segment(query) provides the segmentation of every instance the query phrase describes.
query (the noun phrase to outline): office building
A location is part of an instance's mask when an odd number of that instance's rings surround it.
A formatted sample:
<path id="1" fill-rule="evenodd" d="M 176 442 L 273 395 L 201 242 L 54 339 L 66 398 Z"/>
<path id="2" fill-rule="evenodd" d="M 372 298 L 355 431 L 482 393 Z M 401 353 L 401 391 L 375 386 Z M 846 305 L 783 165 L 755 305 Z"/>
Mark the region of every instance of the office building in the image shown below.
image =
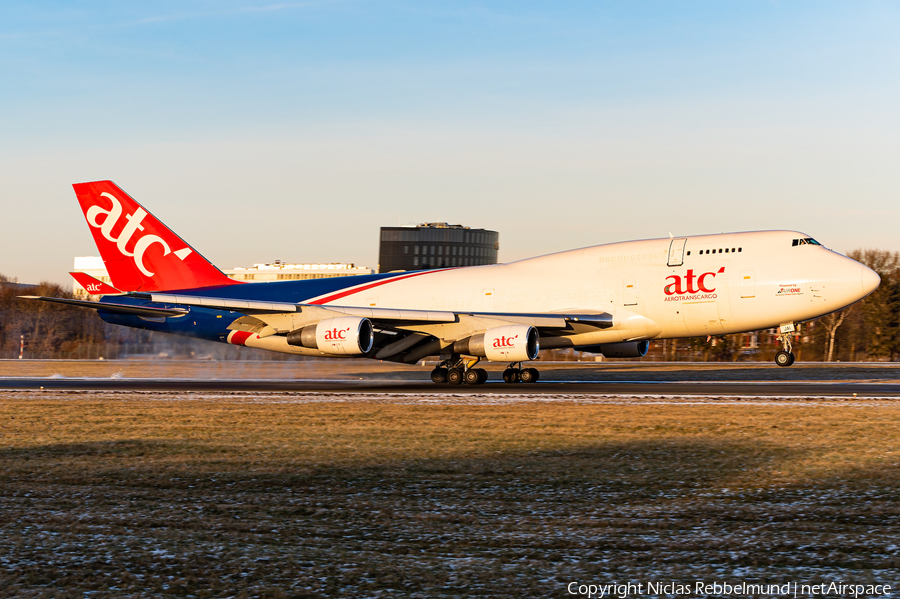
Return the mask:
<path id="1" fill-rule="evenodd" d="M 426 269 L 494 264 L 498 263 L 499 239 L 499 232 L 483 229 L 474 229 L 460 225 L 452 225 L 445 223 L 426 223 L 416 226 L 390 227 L 382 227 L 380 233 L 379 272 L 421 270 Z"/>

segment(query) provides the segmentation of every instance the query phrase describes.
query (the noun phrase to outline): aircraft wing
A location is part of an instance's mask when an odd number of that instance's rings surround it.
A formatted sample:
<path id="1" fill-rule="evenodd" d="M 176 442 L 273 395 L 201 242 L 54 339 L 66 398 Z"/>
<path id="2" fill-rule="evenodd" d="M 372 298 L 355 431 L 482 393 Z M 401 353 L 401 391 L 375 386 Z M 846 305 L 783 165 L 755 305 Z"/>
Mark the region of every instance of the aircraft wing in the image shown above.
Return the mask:
<path id="1" fill-rule="evenodd" d="M 128 294 L 129 296 L 149 299 L 152 303 L 173 304 L 233 311 L 252 316 L 261 321 L 274 323 L 287 317 L 303 315 L 303 319 L 290 318 L 291 326 L 302 324 L 311 324 L 318 320 L 344 315 L 366 318 L 383 327 L 408 329 L 415 325 L 460 323 L 468 319 L 496 321 L 502 324 L 525 324 L 544 329 L 561 329 L 579 325 L 595 328 L 609 328 L 613 326 L 612 315 L 607 313 L 582 314 L 556 313 L 504 313 L 457 311 L 435 311 L 365 307 L 330 306 L 226 299 L 222 298 L 165 294 Z M 157 316 L 179 316 L 189 312 L 184 308 L 172 308 L 34 296 L 19 296 L 23 298 L 72 305 L 122 314 Z"/>
<path id="2" fill-rule="evenodd" d="M 456 323 L 468 316 L 502 321 L 509 324 L 526 324 L 540 328 L 565 328 L 575 323 L 597 328 L 609 328 L 613 326 L 612 315 L 605 313 L 585 314 L 551 313 L 502 313 L 459 311 L 435 311 L 365 307 L 348 307 L 340 306 L 251 301 L 198 296 L 147 294 L 153 303 L 167 303 L 237 311 L 256 316 L 262 320 L 267 320 L 264 315 L 289 315 L 311 313 L 321 318 L 345 315 L 367 318 L 378 324 L 389 325 L 407 325 L 415 323 Z"/>

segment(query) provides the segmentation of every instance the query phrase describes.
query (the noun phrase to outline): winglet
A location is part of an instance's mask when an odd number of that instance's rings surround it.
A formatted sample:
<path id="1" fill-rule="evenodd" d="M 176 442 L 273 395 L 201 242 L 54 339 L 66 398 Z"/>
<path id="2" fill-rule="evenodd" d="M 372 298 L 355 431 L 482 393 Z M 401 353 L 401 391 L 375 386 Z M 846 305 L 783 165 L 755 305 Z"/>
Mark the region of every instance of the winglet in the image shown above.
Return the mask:
<path id="1" fill-rule="evenodd" d="M 120 294 L 124 292 L 95 278 L 83 272 L 70 272 L 69 274 L 91 295 L 101 295 Z"/>
<path id="2" fill-rule="evenodd" d="M 239 284 L 224 274 L 110 180 L 74 184 L 73 187 L 89 227 L 115 287 L 127 292 L 138 291 L 151 292 Z"/>

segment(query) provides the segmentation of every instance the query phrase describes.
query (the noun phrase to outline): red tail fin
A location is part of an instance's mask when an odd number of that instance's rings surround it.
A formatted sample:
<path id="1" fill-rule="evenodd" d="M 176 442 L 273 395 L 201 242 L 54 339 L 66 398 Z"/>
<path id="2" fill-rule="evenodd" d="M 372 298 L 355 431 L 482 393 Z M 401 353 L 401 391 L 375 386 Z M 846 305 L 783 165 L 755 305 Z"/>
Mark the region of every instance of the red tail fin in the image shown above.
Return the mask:
<path id="1" fill-rule="evenodd" d="M 99 181 L 72 185 L 114 286 L 123 291 L 159 291 L 233 284 L 238 283 L 227 277 L 111 181 Z"/>

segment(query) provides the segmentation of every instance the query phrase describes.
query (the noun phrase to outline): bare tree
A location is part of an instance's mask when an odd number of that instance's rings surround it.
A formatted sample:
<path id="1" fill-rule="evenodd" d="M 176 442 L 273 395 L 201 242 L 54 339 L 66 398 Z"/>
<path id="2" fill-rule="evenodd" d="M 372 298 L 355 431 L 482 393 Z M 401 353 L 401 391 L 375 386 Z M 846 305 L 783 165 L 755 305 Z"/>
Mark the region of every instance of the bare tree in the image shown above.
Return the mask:
<path id="1" fill-rule="evenodd" d="M 825 328 L 828 335 L 828 344 L 825 362 L 831 362 L 833 357 L 835 338 L 837 330 L 845 320 L 846 316 L 853 311 L 854 305 L 849 308 L 831 313 L 821 319 L 822 324 Z"/>

